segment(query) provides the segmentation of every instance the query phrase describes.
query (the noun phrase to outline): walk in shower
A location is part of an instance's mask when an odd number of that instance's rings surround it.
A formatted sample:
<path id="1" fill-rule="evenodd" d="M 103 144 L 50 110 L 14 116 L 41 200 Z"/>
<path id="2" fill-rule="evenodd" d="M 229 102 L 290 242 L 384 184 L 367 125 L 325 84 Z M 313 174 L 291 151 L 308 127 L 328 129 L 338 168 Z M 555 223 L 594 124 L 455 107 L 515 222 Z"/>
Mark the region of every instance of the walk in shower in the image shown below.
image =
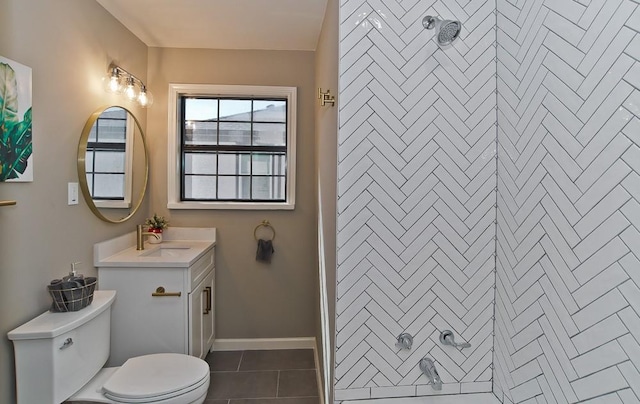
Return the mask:
<path id="1" fill-rule="evenodd" d="M 340 0 L 340 58 L 336 323 L 334 387 L 336 402 L 385 404 L 492 403 L 573 403 L 595 399 L 599 403 L 631 403 L 640 400 L 640 52 L 640 3 L 636 0 L 446 0 Z M 411 335 L 411 349 L 405 347 L 401 335 Z M 440 339 L 446 329 L 454 339 Z"/>

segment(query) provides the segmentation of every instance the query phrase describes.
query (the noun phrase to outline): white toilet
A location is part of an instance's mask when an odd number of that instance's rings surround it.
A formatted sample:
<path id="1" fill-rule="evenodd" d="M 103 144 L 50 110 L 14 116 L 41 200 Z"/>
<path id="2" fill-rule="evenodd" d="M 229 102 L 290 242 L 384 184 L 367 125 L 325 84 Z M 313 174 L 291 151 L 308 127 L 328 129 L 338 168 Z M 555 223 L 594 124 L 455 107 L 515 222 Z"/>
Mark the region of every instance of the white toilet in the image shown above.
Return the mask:
<path id="1" fill-rule="evenodd" d="M 181 354 L 168 353 L 145 355 L 129 359 L 120 367 L 102 368 L 108 359 L 110 348 L 110 328 L 111 306 L 115 298 L 115 291 L 95 291 L 92 304 L 77 312 L 61 313 L 46 312 L 25 324 L 9 332 L 8 337 L 13 341 L 15 353 L 17 404 L 59 404 L 66 400 L 70 402 L 178 404 L 201 404 L 205 401 L 210 381 L 209 365 L 199 358 Z"/>

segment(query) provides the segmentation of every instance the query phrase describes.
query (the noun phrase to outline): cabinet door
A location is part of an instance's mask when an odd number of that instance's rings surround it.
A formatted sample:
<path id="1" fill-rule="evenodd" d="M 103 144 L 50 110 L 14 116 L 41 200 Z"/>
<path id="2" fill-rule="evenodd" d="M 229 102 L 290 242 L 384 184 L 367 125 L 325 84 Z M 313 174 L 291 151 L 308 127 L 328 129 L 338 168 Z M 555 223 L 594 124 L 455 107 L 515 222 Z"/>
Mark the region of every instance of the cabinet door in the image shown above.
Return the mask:
<path id="1" fill-rule="evenodd" d="M 204 281 L 195 287 L 189 295 L 189 354 L 200 358 L 204 358 L 203 329 L 203 312 L 205 308 L 205 299 L 203 299 L 204 289 L 206 285 Z"/>
<path id="2" fill-rule="evenodd" d="M 206 309 L 203 313 L 202 327 L 203 337 L 202 335 L 204 356 L 209 351 L 213 344 L 215 333 L 215 311 L 214 307 L 215 297 L 215 269 L 209 273 L 203 281 L 204 287 L 204 304 Z"/>
<path id="3" fill-rule="evenodd" d="M 112 307 L 111 334 L 111 351 L 108 366 L 121 366 L 128 358 L 153 353 L 187 353 L 188 346 L 187 331 L 188 325 L 187 312 L 188 300 L 184 283 L 184 272 L 175 268 L 107 268 L 99 270 L 100 289 L 117 291 L 115 300 Z M 181 295 L 152 296 L 161 285 L 168 293 L 178 293 Z"/>

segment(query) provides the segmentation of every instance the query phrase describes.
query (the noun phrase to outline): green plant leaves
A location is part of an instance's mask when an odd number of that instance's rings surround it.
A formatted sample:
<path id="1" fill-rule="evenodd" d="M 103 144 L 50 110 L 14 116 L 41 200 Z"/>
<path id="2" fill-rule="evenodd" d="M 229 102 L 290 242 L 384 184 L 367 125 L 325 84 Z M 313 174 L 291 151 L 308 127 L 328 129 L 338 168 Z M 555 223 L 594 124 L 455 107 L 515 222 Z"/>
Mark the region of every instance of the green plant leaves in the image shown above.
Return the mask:
<path id="1" fill-rule="evenodd" d="M 24 173 L 27 167 L 27 162 L 32 153 L 32 109 L 30 108 L 25 112 L 23 121 L 19 121 L 18 112 L 18 98 L 17 83 L 14 70 L 8 64 L 0 63 L 0 181 L 18 178 L 20 174 Z"/>
<path id="2" fill-rule="evenodd" d="M 0 150 L 0 164 L 2 164 L 2 168 L 0 171 L 0 180 L 13 179 L 18 178 L 20 174 L 24 173 L 26 169 L 28 159 L 32 153 L 32 120 L 31 107 L 25 114 L 24 120 L 13 126 L 12 130 L 8 137 L 9 141 L 5 153 Z M 1 145 L 0 149 L 3 149 Z"/>
<path id="3" fill-rule="evenodd" d="M 4 133 L 9 132 L 10 128 L 5 126 L 11 126 L 18 123 L 18 100 L 17 83 L 14 70 L 9 65 L 4 63 L 0 63 L 0 120 L 2 127 Z"/>

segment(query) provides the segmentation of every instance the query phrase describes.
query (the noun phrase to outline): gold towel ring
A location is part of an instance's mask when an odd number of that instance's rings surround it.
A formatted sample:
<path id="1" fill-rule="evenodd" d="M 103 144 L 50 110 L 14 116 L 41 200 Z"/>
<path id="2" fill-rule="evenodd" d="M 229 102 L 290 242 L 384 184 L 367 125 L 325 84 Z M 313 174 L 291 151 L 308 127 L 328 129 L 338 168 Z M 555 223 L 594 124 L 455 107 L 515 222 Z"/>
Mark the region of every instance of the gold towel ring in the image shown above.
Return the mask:
<path id="1" fill-rule="evenodd" d="M 273 226 L 267 220 L 263 220 L 260 224 L 255 227 L 254 232 L 254 237 L 256 241 L 258 240 L 257 233 L 258 229 L 262 227 L 268 227 L 271 231 L 273 234 L 271 240 L 271 241 L 275 240 L 276 236 L 276 232 Z"/>

